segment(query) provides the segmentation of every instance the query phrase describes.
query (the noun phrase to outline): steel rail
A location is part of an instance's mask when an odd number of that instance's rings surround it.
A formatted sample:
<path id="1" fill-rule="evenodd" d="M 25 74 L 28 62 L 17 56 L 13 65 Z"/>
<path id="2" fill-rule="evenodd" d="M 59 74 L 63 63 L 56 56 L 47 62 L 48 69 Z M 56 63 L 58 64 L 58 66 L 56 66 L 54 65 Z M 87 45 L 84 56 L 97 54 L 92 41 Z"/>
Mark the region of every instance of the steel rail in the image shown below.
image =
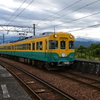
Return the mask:
<path id="1" fill-rule="evenodd" d="M 73 75 L 79 76 L 83 78 L 89 79 L 95 81 L 100 82 L 100 80 L 89 77 L 83 76 L 85 75 L 81 75 L 71 72 L 66 72 Z"/>
<path id="2" fill-rule="evenodd" d="M 12 71 L 8 68 L 2 65 L 2 64 L 0 64 L 4 67 L 12 74 L 21 82 L 34 94 L 37 98 L 37 99 L 42 100 L 44 100 L 36 94 L 24 81 L 20 78 Z"/>
<path id="3" fill-rule="evenodd" d="M 64 76 L 62 77 L 68 78 L 77 82 L 79 82 L 83 84 L 85 84 L 93 88 L 100 90 L 100 87 L 87 83 L 83 81 L 81 81 L 75 78 L 73 78 L 69 76 L 68 76 L 58 73 L 59 76 Z"/>
<path id="4" fill-rule="evenodd" d="M 11 65 L 11 64 L 0 59 L 0 61 L 2 61 L 6 63 L 11 66 L 15 67 L 16 68 L 29 75 L 33 78 L 37 80 L 43 84 L 54 90 L 56 92 L 65 97 L 66 99 L 71 100 L 77 100 L 77 99 L 68 94 L 61 90 L 57 88 L 43 80 L 32 74 L 26 71 L 25 70 L 14 65 Z"/>

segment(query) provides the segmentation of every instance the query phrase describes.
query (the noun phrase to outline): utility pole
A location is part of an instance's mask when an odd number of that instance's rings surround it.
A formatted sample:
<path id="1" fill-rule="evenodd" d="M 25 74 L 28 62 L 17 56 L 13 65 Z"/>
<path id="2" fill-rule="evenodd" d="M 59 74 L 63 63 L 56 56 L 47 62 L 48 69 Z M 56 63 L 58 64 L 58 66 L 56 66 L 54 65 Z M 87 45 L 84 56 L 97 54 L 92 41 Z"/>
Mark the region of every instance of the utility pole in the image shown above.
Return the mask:
<path id="1" fill-rule="evenodd" d="M 33 36 L 35 36 L 35 24 L 33 24 Z"/>
<path id="2" fill-rule="evenodd" d="M 4 42 L 4 33 L 2 37 L 1 35 L 0 38 L 1 36 L 0 41 L 1 39 L 3 44 Z"/>
<path id="3" fill-rule="evenodd" d="M 3 35 L 3 44 L 4 42 L 4 33 Z"/>

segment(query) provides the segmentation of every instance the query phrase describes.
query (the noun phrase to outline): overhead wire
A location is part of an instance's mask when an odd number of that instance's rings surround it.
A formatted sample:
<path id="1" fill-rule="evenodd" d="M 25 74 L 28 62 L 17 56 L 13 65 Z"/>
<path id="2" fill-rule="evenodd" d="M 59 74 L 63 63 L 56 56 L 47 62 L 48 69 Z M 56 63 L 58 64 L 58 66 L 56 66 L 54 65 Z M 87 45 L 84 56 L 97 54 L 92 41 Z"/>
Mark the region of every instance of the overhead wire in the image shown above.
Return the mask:
<path id="1" fill-rule="evenodd" d="M 20 12 L 17 16 L 16 15 L 14 19 L 10 21 L 7 25 L 8 25 L 14 21 L 23 11 L 24 13 L 24 10 L 35 0 L 33 0 Z"/>
<path id="2" fill-rule="evenodd" d="M 9 18 L 5 23 L 4 25 L 0 25 L 6 32 L 6 28 L 2 27 L 15 15 L 15 14 L 21 7 L 26 1 L 26 0 L 23 1 L 23 2 L 19 7 L 11 16 L 10 18 L 9 16 Z"/>
<path id="3" fill-rule="evenodd" d="M 13 17 L 22 6 L 26 1 L 26 0 L 23 1 L 23 2 L 18 8 L 11 16 L 10 18 L 9 16 L 9 18 L 4 25 L 6 25 L 9 20 Z"/>
<path id="4" fill-rule="evenodd" d="M 77 11 L 89 6 L 100 1 L 100 0 L 97 0 L 84 6 L 74 10 L 70 12 L 59 17 L 53 20 L 50 21 L 53 21 L 65 16 Z"/>
<path id="5" fill-rule="evenodd" d="M 67 32 L 72 32 L 82 30 L 87 28 L 99 26 L 100 24 L 100 23 L 98 24 L 97 24 L 85 27 L 78 29 L 70 31 Z"/>
<path id="6" fill-rule="evenodd" d="M 83 0 L 79 0 L 70 5 L 64 8 L 57 12 L 56 12 L 53 14 L 43 19 L 37 23 L 37 24 L 53 16 L 63 11 L 64 10 L 69 8 L 73 6 Z"/>
<path id="7" fill-rule="evenodd" d="M 47 28 L 55 27 L 68 23 L 72 22 L 86 18 L 99 14 L 100 14 L 100 10 L 99 12 L 94 13 L 83 17 L 72 20 L 65 22 L 61 24 L 55 25 Z"/>
<path id="8" fill-rule="evenodd" d="M 95 15 L 100 13 L 100 12 L 98 12 L 93 14 L 80 18 L 76 19 L 66 22 L 63 23 L 63 24 L 75 21 L 78 20 L 88 17 Z M 95 3 L 100 1 L 100 0 L 97 0 L 84 6 L 73 11 L 71 12 L 74 12 L 78 10 L 82 9 Z M 56 27 L 62 25 L 62 24 L 56 24 L 58 25 L 51 26 L 46 28 L 46 29 L 49 28 Z M 55 20 L 56 20 L 56 19 L 55 18 Z M 45 28 L 44 27 L 44 29 L 45 29 Z M 40 28 L 40 30 L 41 30 L 41 29 Z"/>

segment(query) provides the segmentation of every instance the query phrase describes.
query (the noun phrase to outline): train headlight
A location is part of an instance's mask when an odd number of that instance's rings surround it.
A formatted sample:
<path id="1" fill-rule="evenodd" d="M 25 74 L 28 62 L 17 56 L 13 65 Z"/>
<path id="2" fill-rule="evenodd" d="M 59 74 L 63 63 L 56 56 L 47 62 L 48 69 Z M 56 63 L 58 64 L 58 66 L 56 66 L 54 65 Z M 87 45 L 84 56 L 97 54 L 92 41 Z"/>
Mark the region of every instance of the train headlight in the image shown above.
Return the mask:
<path id="1" fill-rule="evenodd" d="M 55 38 L 57 38 L 57 35 L 54 35 Z"/>
<path id="2" fill-rule="evenodd" d="M 71 34 L 70 36 L 71 40 L 73 37 Z"/>
<path id="3" fill-rule="evenodd" d="M 61 57 L 63 57 L 67 56 L 66 55 L 63 51 L 61 55 L 63 56 Z"/>

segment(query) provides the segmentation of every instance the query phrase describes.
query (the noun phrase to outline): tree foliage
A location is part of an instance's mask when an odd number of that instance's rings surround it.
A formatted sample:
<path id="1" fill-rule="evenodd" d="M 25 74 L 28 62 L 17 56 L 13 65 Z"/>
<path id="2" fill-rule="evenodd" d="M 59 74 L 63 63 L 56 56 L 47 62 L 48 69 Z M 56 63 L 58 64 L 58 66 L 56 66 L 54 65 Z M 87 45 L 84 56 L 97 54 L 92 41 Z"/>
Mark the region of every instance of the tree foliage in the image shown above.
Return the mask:
<path id="1" fill-rule="evenodd" d="M 91 57 L 89 56 L 94 57 L 100 57 L 100 43 L 96 44 L 92 44 L 88 47 L 87 48 L 82 45 L 81 45 L 76 49 L 76 53 L 77 55 L 81 54 L 81 55 L 84 59 L 83 54 L 84 56 L 88 56 Z"/>

